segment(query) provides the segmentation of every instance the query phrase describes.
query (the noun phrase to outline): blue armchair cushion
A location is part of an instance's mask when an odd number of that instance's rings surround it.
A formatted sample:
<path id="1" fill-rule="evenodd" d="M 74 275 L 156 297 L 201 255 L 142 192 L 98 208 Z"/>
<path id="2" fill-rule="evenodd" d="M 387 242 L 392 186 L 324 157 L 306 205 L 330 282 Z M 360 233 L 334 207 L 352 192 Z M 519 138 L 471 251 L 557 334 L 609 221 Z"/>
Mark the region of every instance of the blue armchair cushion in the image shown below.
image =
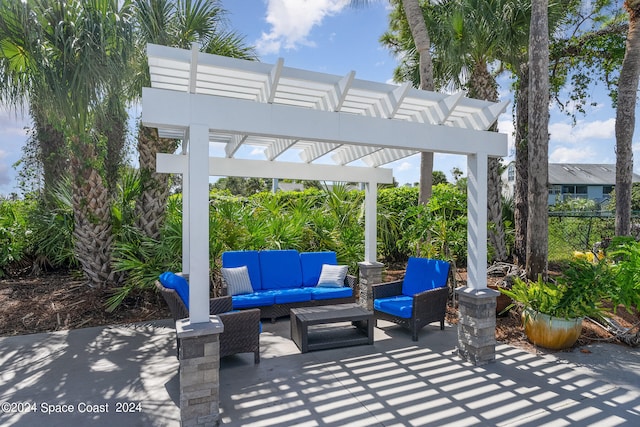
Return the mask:
<path id="1" fill-rule="evenodd" d="M 265 250 L 259 252 L 260 267 L 262 286 L 262 290 L 300 288 L 302 285 L 302 275 L 299 254 L 297 250 Z"/>
<path id="2" fill-rule="evenodd" d="M 222 254 L 222 268 L 229 268 L 247 266 L 251 285 L 254 291 L 262 290 L 260 267 L 259 255 L 258 251 L 249 250 L 245 251 L 227 251 Z"/>
<path id="3" fill-rule="evenodd" d="M 323 264 L 317 287 L 344 287 L 344 283 L 345 279 L 348 269 L 348 265 L 337 265 Z"/>
<path id="4" fill-rule="evenodd" d="M 300 253 L 300 261 L 302 273 L 302 285 L 305 287 L 313 287 L 317 285 L 320 277 L 323 264 L 336 265 L 337 263 L 337 257 L 335 252 L 327 251 L 325 252 L 304 252 Z"/>
<path id="5" fill-rule="evenodd" d="M 399 317 L 408 319 L 412 317 L 412 313 L 413 297 L 404 295 L 375 299 L 374 302 L 374 309 L 380 311 Z"/>
<path id="6" fill-rule="evenodd" d="M 180 297 L 188 310 L 189 308 L 189 286 L 187 280 L 183 277 L 179 276 L 172 272 L 164 272 L 159 276 L 159 280 L 164 287 L 168 289 L 173 289 Z"/>
<path id="7" fill-rule="evenodd" d="M 402 294 L 408 296 L 412 296 L 418 293 L 437 288 L 446 286 L 449 270 L 449 263 L 445 261 L 425 258 L 410 257 L 407 264 L 406 273 L 403 281 L 402 290 Z"/>
<path id="8" fill-rule="evenodd" d="M 353 292 L 351 288 L 347 286 L 343 286 L 341 287 L 318 287 L 310 288 L 312 300 L 321 300 L 337 298 L 348 298 L 352 296 Z"/>
<path id="9" fill-rule="evenodd" d="M 265 292 L 261 291 L 250 294 L 247 294 L 232 296 L 232 309 L 242 309 L 273 305 L 275 302 L 275 296 L 270 292 Z"/>

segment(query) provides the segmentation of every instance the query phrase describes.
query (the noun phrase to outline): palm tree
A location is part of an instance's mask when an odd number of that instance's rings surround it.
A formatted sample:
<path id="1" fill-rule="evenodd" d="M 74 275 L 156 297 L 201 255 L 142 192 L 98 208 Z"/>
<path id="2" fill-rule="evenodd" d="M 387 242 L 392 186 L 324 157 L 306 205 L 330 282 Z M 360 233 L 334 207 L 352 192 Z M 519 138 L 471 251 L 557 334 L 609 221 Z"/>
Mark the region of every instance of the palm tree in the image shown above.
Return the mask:
<path id="1" fill-rule="evenodd" d="M 636 100 L 640 75 L 640 0 L 625 0 L 624 6 L 629 15 L 629 22 L 625 53 L 619 79 L 615 129 L 616 139 L 616 214 L 615 229 L 616 235 L 630 235 L 631 194 L 633 165 L 632 139 L 634 133 Z"/>
<path id="2" fill-rule="evenodd" d="M 56 185 L 68 170 L 68 153 L 63 133 L 53 124 L 48 121 L 43 107 L 39 104 L 37 96 L 33 95 L 39 91 L 34 87 L 38 82 L 28 70 L 36 59 L 36 52 L 30 52 L 29 47 L 34 45 L 34 38 L 38 35 L 33 31 L 31 18 L 29 15 L 30 7 L 20 2 L 3 2 L 0 11 L 0 68 L 0 98 L 21 108 L 27 103 L 34 125 L 32 133 L 33 155 L 38 163 L 42 165 L 42 173 L 43 195 L 46 203 Z M 28 103 L 23 91 L 27 87 L 32 87 L 31 95 Z"/>
<path id="3" fill-rule="evenodd" d="M 509 0 L 480 1 L 476 0 L 453 0 L 425 7 L 425 16 L 432 35 L 433 45 L 432 51 L 436 86 L 451 88 L 465 88 L 471 97 L 493 101 L 498 101 L 495 73 L 504 68 L 504 64 L 510 65 L 523 56 L 528 38 L 529 8 L 528 3 Z M 490 230 L 489 236 L 496 260 L 506 260 L 506 247 L 500 206 L 501 202 L 499 164 L 499 159 L 489 159 L 488 170 L 488 218 L 494 225 Z M 392 29 L 395 33 L 387 33 L 383 38 L 383 42 L 406 60 L 396 72 L 396 78 L 415 78 L 416 74 L 413 70 L 415 66 L 414 53 L 404 40 L 406 36 L 398 17 L 392 21 Z M 497 69 L 493 74 L 490 70 L 490 65 Z"/>
<path id="4" fill-rule="evenodd" d="M 134 5 L 137 34 L 137 54 L 136 63 L 139 68 L 134 86 L 136 96 L 141 96 L 141 87 L 150 85 L 146 55 L 146 45 L 150 43 L 189 49 L 192 43 L 198 43 L 205 52 L 247 59 L 256 59 L 252 49 L 245 46 L 242 38 L 235 33 L 224 28 L 224 16 L 226 12 L 221 7 L 219 1 L 194 0 L 135 0 Z M 138 226 L 149 238 L 158 239 L 169 193 L 169 175 L 155 172 L 156 153 L 176 151 L 178 141 L 173 139 L 160 138 L 156 129 L 138 126 L 138 151 L 142 189 L 136 205 L 138 216 Z"/>
<path id="5" fill-rule="evenodd" d="M 528 151 L 529 165 L 527 247 L 527 256 L 526 271 L 528 278 L 534 280 L 540 275 L 546 275 L 548 258 L 548 149 L 549 137 L 548 133 L 549 109 L 549 42 L 548 19 L 548 0 L 532 0 L 532 7 L 529 40 L 529 90 Z"/>
<path id="6" fill-rule="evenodd" d="M 429 91 L 434 91 L 433 65 L 430 51 L 431 47 L 431 43 L 429 33 L 423 12 L 421 0 L 390 0 L 390 3 L 398 10 L 402 11 L 405 17 L 409 27 L 418 60 L 419 83 L 418 88 Z M 434 152 L 421 152 L 419 202 L 421 204 L 426 204 L 430 198 L 432 193 L 433 175 L 433 166 Z M 365 0 L 350 0 L 354 6 L 369 2 Z"/>
<path id="7" fill-rule="evenodd" d="M 100 105 L 114 80 L 113 76 L 125 76 L 128 58 L 127 49 L 131 44 L 131 30 L 129 10 L 126 3 L 119 9 L 117 1 L 109 0 L 79 1 L 33 1 L 21 2 L 3 2 L 2 19 L 3 58 L 11 57 L 11 61 L 2 62 L 3 80 L 13 83 L 12 89 L 3 91 L 3 99 L 15 105 L 29 102 L 41 125 L 50 124 L 61 131 L 70 148 L 69 153 L 72 176 L 74 219 L 74 241 L 75 253 L 90 285 L 103 286 L 114 279 L 111 268 L 111 240 L 110 196 L 105 184 L 103 175 L 106 151 L 94 126 L 100 114 Z M 28 30 L 21 33 L 15 29 L 21 25 Z M 5 48 L 12 45 L 14 50 Z"/>

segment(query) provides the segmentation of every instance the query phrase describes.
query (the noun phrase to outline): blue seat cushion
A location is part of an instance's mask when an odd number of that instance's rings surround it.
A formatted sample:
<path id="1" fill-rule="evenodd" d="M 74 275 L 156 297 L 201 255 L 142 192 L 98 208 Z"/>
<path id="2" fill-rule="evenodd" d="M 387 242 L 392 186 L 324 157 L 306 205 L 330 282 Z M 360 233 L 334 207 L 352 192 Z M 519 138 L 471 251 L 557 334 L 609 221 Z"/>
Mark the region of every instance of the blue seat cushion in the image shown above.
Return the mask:
<path id="1" fill-rule="evenodd" d="M 318 287 L 310 288 L 312 300 L 321 300 L 337 298 L 347 298 L 352 297 L 353 293 L 351 288 L 347 286 L 341 287 Z"/>
<path id="2" fill-rule="evenodd" d="M 407 264 L 406 273 L 403 281 L 402 290 L 402 295 L 411 296 L 424 291 L 446 286 L 449 270 L 449 263 L 445 261 L 425 258 L 410 257 Z"/>
<path id="3" fill-rule="evenodd" d="M 374 309 L 383 312 L 402 318 L 411 318 L 412 312 L 413 298 L 404 295 L 375 299 L 374 302 Z"/>
<path id="4" fill-rule="evenodd" d="M 274 295 L 275 303 L 280 304 L 292 303 L 297 302 L 305 302 L 311 300 L 311 293 L 310 289 L 306 288 L 294 288 L 290 289 L 278 289 L 274 290 L 266 291 Z"/>
<path id="5" fill-rule="evenodd" d="M 322 268 L 322 264 L 337 265 L 337 257 L 335 252 L 326 251 L 324 252 L 304 252 L 300 253 L 300 260 L 302 275 L 302 285 L 305 287 L 309 287 L 316 286 L 321 273 Z"/>
<path id="6" fill-rule="evenodd" d="M 222 254 L 222 268 L 232 268 L 244 266 L 247 266 L 251 284 L 254 291 L 262 290 L 259 255 L 258 251 L 248 250 L 246 251 L 227 251 Z"/>
<path id="7" fill-rule="evenodd" d="M 262 287 L 263 290 L 301 288 L 302 285 L 302 277 L 299 253 L 295 250 L 265 250 L 259 252 L 260 267 Z"/>
<path id="8" fill-rule="evenodd" d="M 275 299 L 273 294 L 269 292 L 256 292 L 251 294 L 245 294 L 232 296 L 232 305 L 233 309 L 241 309 L 258 307 L 263 306 L 269 306 L 275 304 Z"/>
<path id="9" fill-rule="evenodd" d="M 165 288 L 175 290 L 185 305 L 188 310 L 189 308 L 189 286 L 187 280 L 183 277 L 179 276 L 172 272 L 164 272 L 159 276 L 159 280 Z"/>

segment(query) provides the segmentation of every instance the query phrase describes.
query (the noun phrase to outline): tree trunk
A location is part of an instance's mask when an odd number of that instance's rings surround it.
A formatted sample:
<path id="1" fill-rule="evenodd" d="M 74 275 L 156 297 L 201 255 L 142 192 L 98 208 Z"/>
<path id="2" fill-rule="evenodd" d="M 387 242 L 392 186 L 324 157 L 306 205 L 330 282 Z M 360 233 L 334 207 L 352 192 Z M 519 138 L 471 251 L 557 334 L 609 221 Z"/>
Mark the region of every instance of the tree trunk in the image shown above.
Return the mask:
<path id="1" fill-rule="evenodd" d="M 616 204 L 616 210 L 615 231 L 617 236 L 625 236 L 630 234 L 631 198 L 633 163 L 632 140 L 634 132 L 636 100 L 640 73 L 640 28 L 638 21 L 640 10 L 640 0 L 626 0 L 624 5 L 629 14 L 629 24 L 625 54 L 620 73 L 618 91 L 618 103 L 616 113 L 615 133 L 616 137 L 616 182 L 615 186 Z"/>
<path id="2" fill-rule="evenodd" d="M 110 97 L 106 108 L 104 114 L 98 116 L 96 123 L 96 127 L 98 131 L 106 140 L 105 176 L 107 187 L 112 194 L 114 193 L 118 179 L 119 168 L 122 164 L 123 152 L 126 140 L 128 115 L 123 105 L 119 101 L 117 97 Z"/>
<path id="3" fill-rule="evenodd" d="M 91 287 L 104 287 L 113 281 L 113 272 L 111 266 L 111 261 L 113 237 L 111 222 L 111 198 L 98 171 L 88 164 L 88 159 L 96 159 L 93 146 L 87 143 L 75 144 L 71 160 L 73 177 L 74 241 L 75 255 L 80 263 L 83 272 Z"/>
<path id="4" fill-rule="evenodd" d="M 42 165 L 43 175 L 43 191 L 45 203 L 48 203 L 49 197 L 58 183 L 67 172 L 69 167 L 68 152 L 63 132 L 51 125 L 46 116 L 36 105 L 31 105 L 31 112 L 36 133 L 36 139 L 39 149 L 39 160 Z"/>
<path id="5" fill-rule="evenodd" d="M 526 262 L 528 207 L 528 146 L 527 142 L 528 124 L 529 71 L 528 65 L 525 63 L 520 67 L 518 79 L 519 85 L 516 94 L 516 121 L 515 144 L 515 184 L 514 207 L 514 222 L 515 234 L 514 253 L 515 263 L 521 266 L 525 266 Z"/>
<path id="6" fill-rule="evenodd" d="M 548 132 L 549 110 L 549 45 L 548 22 L 548 0 L 533 0 L 532 5 L 529 50 L 530 79 L 529 106 L 528 156 L 529 160 L 528 213 L 527 238 L 527 252 L 526 273 L 528 278 L 534 280 L 540 275 L 546 276 L 548 259 L 548 145 L 549 137 Z"/>
<path id="7" fill-rule="evenodd" d="M 487 208 L 488 220 L 491 225 L 488 230 L 489 245 L 493 248 L 492 255 L 493 260 L 502 261 L 506 261 L 506 247 L 505 234 L 502 216 L 502 207 L 500 169 L 500 159 L 496 158 L 489 158 L 488 163 L 487 186 Z M 474 65 L 469 81 L 469 96 L 479 99 L 495 102 L 498 100 L 497 84 L 494 77 L 490 74 L 486 63 L 481 63 Z M 497 131 L 497 126 L 494 124 L 490 130 Z"/>
<path id="8" fill-rule="evenodd" d="M 149 237 L 156 240 L 160 238 L 160 232 L 166 211 L 167 200 L 169 195 L 169 175 L 156 173 L 156 154 L 161 152 L 168 153 L 173 153 L 177 146 L 177 141 L 173 139 L 159 138 L 156 128 L 150 128 L 140 125 L 138 132 L 138 148 L 142 189 L 140 197 L 136 205 L 136 210 L 138 218 L 138 226 Z"/>
<path id="9" fill-rule="evenodd" d="M 419 0 L 402 0 L 403 7 L 412 35 L 416 49 L 419 55 L 420 89 L 430 91 L 434 91 L 433 69 L 430 51 L 430 40 L 428 31 L 421 6 Z M 426 204 L 432 195 L 432 191 L 434 154 L 431 152 L 421 152 L 419 203 Z"/>

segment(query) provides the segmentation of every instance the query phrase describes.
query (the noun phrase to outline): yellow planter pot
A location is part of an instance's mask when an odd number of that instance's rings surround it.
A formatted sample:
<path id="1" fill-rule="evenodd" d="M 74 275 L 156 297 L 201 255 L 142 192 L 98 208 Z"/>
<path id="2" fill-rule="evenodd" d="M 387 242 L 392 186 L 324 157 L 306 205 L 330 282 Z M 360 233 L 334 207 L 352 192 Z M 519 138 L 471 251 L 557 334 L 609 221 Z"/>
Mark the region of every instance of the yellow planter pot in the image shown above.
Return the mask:
<path id="1" fill-rule="evenodd" d="M 575 344 L 581 334 L 583 318 L 567 319 L 554 317 L 527 309 L 524 309 L 522 317 L 525 333 L 530 342 L 541 347 L 557 350 L 569 348 Z"/>

